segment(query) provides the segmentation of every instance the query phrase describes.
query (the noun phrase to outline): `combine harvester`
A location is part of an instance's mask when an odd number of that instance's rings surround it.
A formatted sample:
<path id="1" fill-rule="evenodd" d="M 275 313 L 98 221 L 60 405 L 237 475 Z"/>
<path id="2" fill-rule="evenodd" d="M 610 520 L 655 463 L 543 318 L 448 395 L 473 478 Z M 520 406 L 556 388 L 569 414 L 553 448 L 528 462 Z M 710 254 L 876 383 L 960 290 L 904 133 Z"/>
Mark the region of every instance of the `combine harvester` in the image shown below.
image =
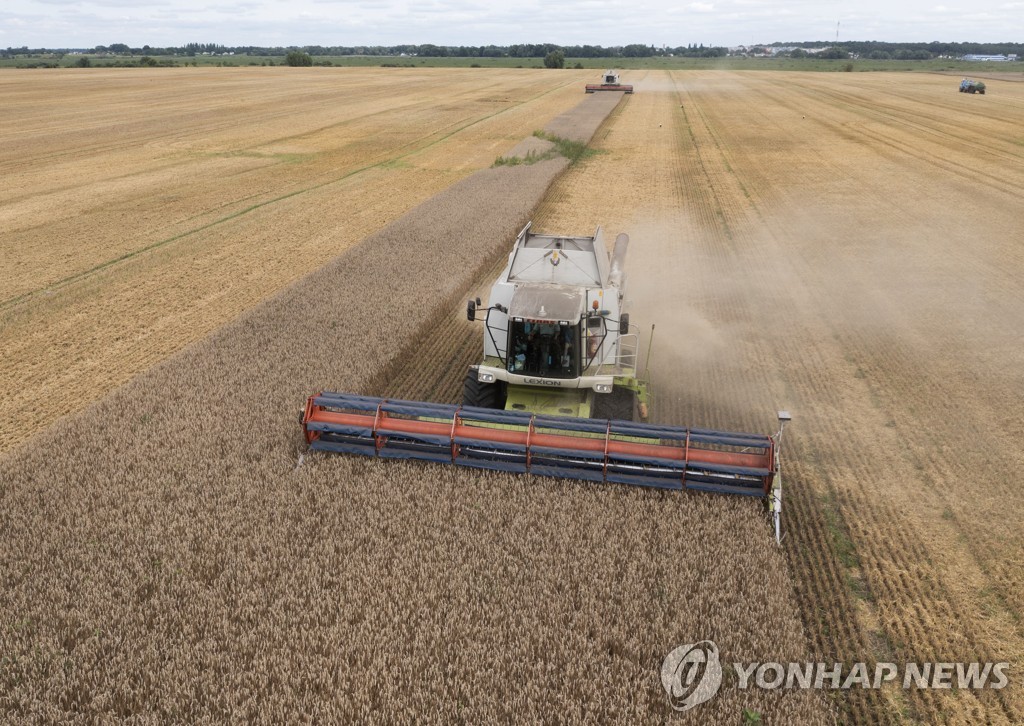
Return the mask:
<path id="1" fill-rule="evenodd" d="M 633 94 L 633 86 L 626 84 L 620 84 L 618 71 L 613 70 L 608 70 L 604 75 L 602 84 L 589 84 L 585 86 L 585 93 L 591 93 L 598 91 L 617 91 L 624 92 L 629 94 Z"/>
<path id="2" fill-rule="evenodd" d="M 775 435 L 745 434 L 647 423 L 650 394 L 647 372 L 638 373 L 639 337 L 630 331 L 629 315 L 623 310 L 625 279 L 623 265 L 629 238 L 620 233 L 609 258 L 600 228 L 592 238 L 533 234 L 529 223 L 519 234 L 506 267 L 493 285 L 486 309 L 478 298 L 467 303 L 468 320 L 484 319 L 483 362 L 470 367 L 464 383 L 462 406 L 323 392 L 309 397 L 301 419 L 310 449 L 388 458 L 415 459 L 510 472 L 628 484 L 670 490 L 689 490 L 764 498 L 773 519 L 777 541 L 781 541 L 780 443 L 788 412 L 779 411 L 780 428 Z"/>

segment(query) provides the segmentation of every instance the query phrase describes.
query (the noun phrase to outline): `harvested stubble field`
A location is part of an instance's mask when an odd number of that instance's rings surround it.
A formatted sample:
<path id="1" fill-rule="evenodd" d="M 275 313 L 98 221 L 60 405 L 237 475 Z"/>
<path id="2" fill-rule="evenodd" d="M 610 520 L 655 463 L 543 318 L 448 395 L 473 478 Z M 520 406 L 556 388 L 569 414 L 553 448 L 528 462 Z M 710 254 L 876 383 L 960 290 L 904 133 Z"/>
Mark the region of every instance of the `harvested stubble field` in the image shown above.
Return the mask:
<path id="1" fill-rule="evenodd" d="M 0 442 L 2 452 L 205 334 L 312 270 L 452 183 L 492 164 L 496 157 L 580 100 L 575 76 L 509 70 L 481 73 L 466 69 L 197 68 L 193 69 L 121 69 L 0 74 L 4 111 L 0 126 Z"/>
<path id="2" fill-rule="evenodd" d="M 633 238 L 628 268 L 635 324 L 657 322 L 654 350 L 655 417 L 667 422 L 771 432 L 776 408 L 789 408 L 796 416 L 785 442 L 787 561 L 813 659 L 825 662 L 1010 662 L 1013 676 L 1003 691 L 851 691 L 835 698 L 844 720 L 862 723 L 1021 723 L 1024 716 L 1019 670 L 1024 651 L 1020 609 L 1024 593 L 1024 548 L 1018 528 L 1023 499 L 1013 481 L 1023 459 L 1017 442 L 1024 431 L 1024 293 L 1019 195 L 1024 187 L 1024 93 L 1019 85 L 995 85 L 1000 98 L 986 106 L 963 103 L 948 78 L 913 75 L 843 76 L 676 72 L 646 74 L 592 144 L 600 153 L 572 168 L 550 191 L 535 218 L 538 229 L 588 235 L 599 221 L 610 239 L 623 230 Z M 431 335 L 433 345 L 380 388 L 409 396 L 456 396 L 460 364 L 427 380 L 423 362 L 455 349 L 464 365 L 476 356 L 479 331 L 459 323 L 460 308 Z"/>
<path id="3" fill-rule="evenodd" d="M 605 152 L 574 168 L 549 194 L 537 219 L 543 228 L 582 233 L 600 219 L 611 236 L 626 230 L 634 238 L 629 271 L 639 319 L 658 322 L 654 363 L 658 416 L 673 421 L 768 431 L 776 408 L 789 408 L 795 417 L 784 448 L 788 498 L 786 554 L 813 652 L 821 660 L 905 662 L 1009 661 L 1013 675 L 1004 691 L 854 691 L 840 702 L 848 718 L 861 722 L 1024 723 L 1024 698 L 1019 669 L 1024 660 L 1024 557 L 1021 436 L 1024 432 L 1024 228 L 1024 86 L 993 81 L 983 104 L 967 103 L 949 78 L 917 75 L 682 73 L 648 75 L 596 146 Z"/>
<path id="4" fill-rule="evenodd" d="M 478 721 L 497 717 L 658 720 L 671 716 L 656 671 L 675 645 L 711 637 L 729 661 L 1011 661 L 1011 686 L 1003 691 L 855 691 L 836 698 L 843 719 L 864 722 L 1020 722 L 1023 714 L 1018 676 L 1022 653 L 1020 497 L 1011 484 L 1022 459 L 1015 442 L 1024 431 L 1020 332 L 1024 316 L 1019 215 L 1024 94 L 1009 87 L 976 100 L 956 93 L 948 78 L 905 75 L 636 72 L 637 92 L 618 106 L 593 139 L 600 152 L 562 175 L 538 212 L 536 226 L 549 231 L 631 233 L 633 319 L 658 322 L 653 368 L 659 421 L 767 431 L 776 408 L 789 407 L 797 417 L 786 441 L 788 537 L 774 549 L 756 504 L 333 457 L 299 458 L 296 401 L 320 387 L 451 401 L 481 332 L 458 318 L 456 299 L 487 276 L 560 162 L 494 169 L 455 187 L 309 277 L 76 416 L 66 419 L 1 460 L 0 527 L 4 535 L 0 701 L 13 718 L 136 713 L 148 718 L 407 716 Z M 811 692 L 740 692 L 727 686 L 693 718 L 730 723 L 748 706 L 775 722 L 827 722 L 831 710 Z"/>

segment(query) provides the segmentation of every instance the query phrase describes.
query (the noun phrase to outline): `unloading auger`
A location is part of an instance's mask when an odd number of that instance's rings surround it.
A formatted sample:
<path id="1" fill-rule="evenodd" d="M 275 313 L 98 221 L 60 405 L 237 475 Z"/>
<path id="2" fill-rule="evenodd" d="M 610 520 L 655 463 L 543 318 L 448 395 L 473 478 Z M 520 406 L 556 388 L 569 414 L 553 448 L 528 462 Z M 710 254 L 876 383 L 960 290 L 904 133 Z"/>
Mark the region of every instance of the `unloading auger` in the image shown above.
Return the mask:
<path id="1" fill-rule="evenodd" d="M 570 237 L 532 234 L 529 223 L 519 234 L 505 269 L 494 285 L 486 312 L 483 362 L 470 367 L 464 382 L 462 405 L 397 400 L 323 391 L 308 398 L 301 420 L 310 449 L 385 458 L 414 459 L 509 472 L 624 484 L 670 490 L 687 490 L 757 497 L 766 501 L 778 539 L 781 543 L 781 438 L 790 414 L 779 411 L 779 431 L 773 435 L 738 433 L 648 423 L 649 383 L 647 373 L 637 374 L 639 335 L 630 332 L 628 313 L 623 310 L 624 260 L 629 237 L 619 234 L 611 257 L 606 254 L 600 228 L 593 237 Z M 475 321 L 482 310 L 479 298 L 468 303 L 467 319 Z"/>

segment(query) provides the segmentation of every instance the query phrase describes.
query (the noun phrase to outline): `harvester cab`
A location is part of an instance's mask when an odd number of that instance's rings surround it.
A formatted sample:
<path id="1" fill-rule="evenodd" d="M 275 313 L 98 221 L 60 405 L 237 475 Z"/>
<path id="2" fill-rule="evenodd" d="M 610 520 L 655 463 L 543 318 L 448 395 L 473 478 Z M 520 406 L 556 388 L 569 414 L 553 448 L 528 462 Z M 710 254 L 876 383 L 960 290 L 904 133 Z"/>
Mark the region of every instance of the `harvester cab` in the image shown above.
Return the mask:
<path id="1" fill-rule="evenodd" d="M 629 240 L 625 233 L 618 236 L 610 259 L 600 229 L 591 238 L 533 234 L 530 223 L 519 234 L 506 267 L 492 287 L 488 306 L 483 312 L 475 300 L 467 305 L 467 318 L 472 321 L 484 312 L 483 362 L 470 368 L 464 384 L 463 404 L 481 407 L 535 412 L 553 415 L 625 419 L 646 419 L 650 393 L 646 377 L 638 372 L 639 336 L 631 329 L 624 296 L 625 276 L 623 266 Z"/>
<path id="2" fill-rule="evenodd" d="M 620 234 L 609 257 L 600 229 L 591 237 L 533 234 L 529 223 L 518 235 L 506 266 L 492 288 L 486 308 L 478 298 L 468 303 L 467 317 L 484 323 L 482 362 L 468 368 L 461 405 L 399 400 L 325 391 L 309 397 L 300 418 L 309 449 L 384 458 L 413 459 L 500 471 L 631 485 L 668 490 L 685 490 L 755 497 L 764 501 L 781 543 L 781 438 L 790 414 L 780 410 L 778 433 L 771 435 L 726 432 L 646 422 L 650 391 L 646 373 L 638 374 L 638 336 L 631 332 L 626 306 L 624 262 L 629 238 Z"/>

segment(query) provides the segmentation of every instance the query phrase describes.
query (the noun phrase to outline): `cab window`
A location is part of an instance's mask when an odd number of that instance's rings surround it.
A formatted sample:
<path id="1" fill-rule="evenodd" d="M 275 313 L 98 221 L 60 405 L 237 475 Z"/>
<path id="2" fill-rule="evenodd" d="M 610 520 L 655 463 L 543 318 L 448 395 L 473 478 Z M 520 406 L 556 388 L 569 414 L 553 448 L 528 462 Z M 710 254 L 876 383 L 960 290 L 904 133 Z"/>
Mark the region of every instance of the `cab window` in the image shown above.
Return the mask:
<path id="1" fill-rule="evenodd" d="M 563 324 L 559 322 L 512 319 L 509 330 L 509 342 L 508 371 L 519 374 L 553 378 L 574 378 L 579 376 L 579 362 L 580 336 L 579 325 Z"/>

